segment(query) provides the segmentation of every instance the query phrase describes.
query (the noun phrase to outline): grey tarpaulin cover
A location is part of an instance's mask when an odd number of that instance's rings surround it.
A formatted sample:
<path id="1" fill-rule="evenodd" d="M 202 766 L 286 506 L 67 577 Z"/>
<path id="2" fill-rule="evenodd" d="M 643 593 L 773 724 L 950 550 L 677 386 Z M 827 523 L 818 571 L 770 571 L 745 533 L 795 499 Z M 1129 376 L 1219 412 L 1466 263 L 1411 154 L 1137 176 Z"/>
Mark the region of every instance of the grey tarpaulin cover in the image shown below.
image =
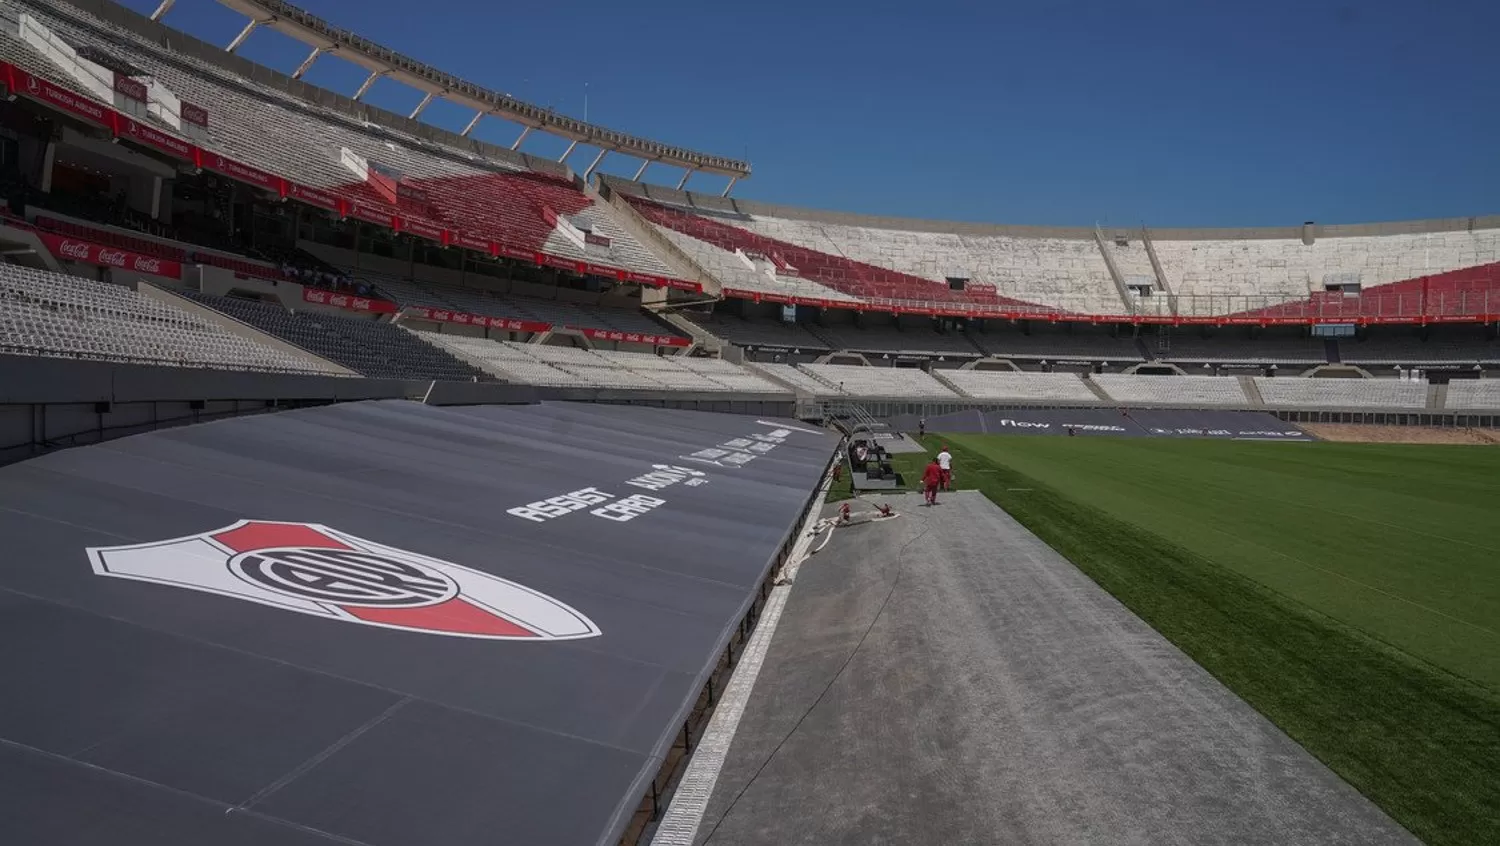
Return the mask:
<path id="1" fill-rule="evenodd" d="M 837 443 L 833 435 L 792 422 L 734 415 L 559 403 L 442 409 L 401 401 L 376 401 L 250 417 L 163 431 L 56 453 L 0 469 L 0 680 L 0 842 L 11 844 L 471 844 L 603 844 L 617 840 L 723 645 L 811 494 Z"/>

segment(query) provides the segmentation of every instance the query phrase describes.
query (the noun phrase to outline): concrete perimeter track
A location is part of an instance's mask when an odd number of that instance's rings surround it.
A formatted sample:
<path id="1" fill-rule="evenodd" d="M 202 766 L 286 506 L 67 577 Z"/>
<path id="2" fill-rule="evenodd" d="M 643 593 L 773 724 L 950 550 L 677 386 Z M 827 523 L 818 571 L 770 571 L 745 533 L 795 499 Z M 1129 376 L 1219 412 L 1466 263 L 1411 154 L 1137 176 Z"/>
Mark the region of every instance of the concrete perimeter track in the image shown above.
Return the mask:
<path id="1" fill-rule="evenodd" d="M 1413 837 L 1043 543 L 978 493 L 956 493 L 929 509 L 915 495 L 868 499 L 895 503 L 901 518 L 843 529 L 803 566 L 698 833 L 697 844 L 740 844 L 1194 844 L 1413 844 Z"/>

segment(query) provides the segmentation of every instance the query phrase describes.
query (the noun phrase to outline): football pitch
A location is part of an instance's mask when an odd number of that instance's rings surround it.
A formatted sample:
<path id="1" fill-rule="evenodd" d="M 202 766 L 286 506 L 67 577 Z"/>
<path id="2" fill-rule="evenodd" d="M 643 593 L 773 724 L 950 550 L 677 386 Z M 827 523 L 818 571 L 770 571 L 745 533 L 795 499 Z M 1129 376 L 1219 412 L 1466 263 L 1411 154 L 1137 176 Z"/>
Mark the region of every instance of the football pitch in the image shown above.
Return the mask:
<path id="1" fill-rule="evenodd" d="M 927 437 L 929 448 L 946 442 L 955 454 L 955 486 L 985 493 L 1424 841 L 1431 844 L 1500 844 L 1500 449 L 1487 447 L 952 435 Z M 897 455 L 899 469 L 914 480 L 924 457 Z"/>

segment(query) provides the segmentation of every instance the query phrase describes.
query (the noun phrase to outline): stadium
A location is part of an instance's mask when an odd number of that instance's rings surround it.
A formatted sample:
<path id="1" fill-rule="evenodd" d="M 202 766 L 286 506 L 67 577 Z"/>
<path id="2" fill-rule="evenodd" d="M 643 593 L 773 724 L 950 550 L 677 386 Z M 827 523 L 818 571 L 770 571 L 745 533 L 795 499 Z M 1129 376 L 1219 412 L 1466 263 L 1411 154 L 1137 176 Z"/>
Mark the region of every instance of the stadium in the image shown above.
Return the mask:
<path id="1" fill-rule="evenodd" d="M 345 844 L 1220 843 L 1500 843 L 1500 584 L 1493 572 L 1500 446 L 1500 216 L 1251 228 L 1053 227 L 892 218 L 737 199 L 751 164 L 588 123 L 445 72 L 279 0 L 219 0 L 244 20 L 232 42 L 214 44 L 174 27 L 174 0 L 145 15 L 110 0 L 0 0 L 0 531 L 13 547 L 1 563 L 0 842 L 22 844 Z M 307 46 L 301 66 L 281 70 L 243 58 L 240 47 L 265 29 Z M 314 86 L 306 72 L 333 54 L 369 74 L 355 91 Z M 420 105 L 402 115 L 365 102 L 376 83 L 420 91 Z M 953 473 L 929 507 L 917 489 L 940 450 Z M 460 133 L 422 120 L 434 103 L 473 113 Z M 480 124 L 514 128 L 510 145 L 479 140 Z M 525 152 L 540 137 L 566 146 L 561 157 Z"/>

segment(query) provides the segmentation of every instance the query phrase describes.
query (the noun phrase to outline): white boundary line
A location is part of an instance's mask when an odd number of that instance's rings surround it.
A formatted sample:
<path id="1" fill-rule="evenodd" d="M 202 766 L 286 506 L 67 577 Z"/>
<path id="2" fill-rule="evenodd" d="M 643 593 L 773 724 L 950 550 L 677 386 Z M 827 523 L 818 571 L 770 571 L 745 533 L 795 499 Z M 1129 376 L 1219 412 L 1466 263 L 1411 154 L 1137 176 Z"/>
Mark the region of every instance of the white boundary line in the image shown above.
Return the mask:
<path id="1" fill-rule="evenodd" d="M 819 522 L 832 479 L 830 474 L 825 479 L 816 498 L 799 527 L 799 536 L 780 572 L 792 581 L 772 588 L 754 633 L 742 652 L 738 663 L 696 748 L 652 839 L 652 846 L 692 846 L 703 820 L 710 799 L 791 590 L 794 584 L 796 572 L 807 556 L 815 533 L 811 530 Z"/>

